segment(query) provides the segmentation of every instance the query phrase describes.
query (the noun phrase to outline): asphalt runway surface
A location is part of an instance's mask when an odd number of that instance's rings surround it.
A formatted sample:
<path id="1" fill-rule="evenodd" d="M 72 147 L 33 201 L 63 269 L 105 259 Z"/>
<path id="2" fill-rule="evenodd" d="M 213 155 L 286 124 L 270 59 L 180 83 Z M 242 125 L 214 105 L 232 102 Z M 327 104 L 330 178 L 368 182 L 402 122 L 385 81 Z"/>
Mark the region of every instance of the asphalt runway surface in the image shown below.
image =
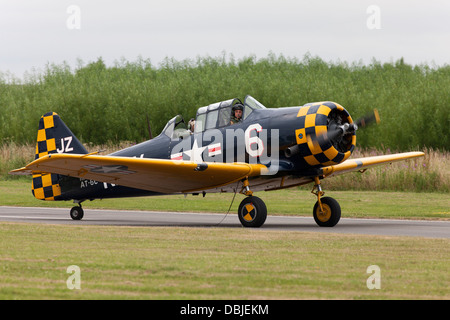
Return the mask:
<path id="1" fill-rule="evenodd" d="M 157 212 L 147 211 L 100 210 L 84 208 L 84 218 L 80 221 L 73 221 L 69 215 L 70 208 L 46 208 L 24 207 L 12 207 L 0 206 L 0 221 L 31 223 L 80 225 L 127 226 L 151 227 L 156 226 L 187 227 L 219 227 L 242 228 L 236 213 L 224 214 L 192 213 Z M 341 218 L 340 222 L 334 228 L 322 228 L 317 226 L 313 217 L 277 216 L 268 216 L 266 222 L 259 230 L 277 230 L 334 233 L 397 236 L 406 236 L 436 238 L 450 238 L 450 221 L 408 220 Z"/>

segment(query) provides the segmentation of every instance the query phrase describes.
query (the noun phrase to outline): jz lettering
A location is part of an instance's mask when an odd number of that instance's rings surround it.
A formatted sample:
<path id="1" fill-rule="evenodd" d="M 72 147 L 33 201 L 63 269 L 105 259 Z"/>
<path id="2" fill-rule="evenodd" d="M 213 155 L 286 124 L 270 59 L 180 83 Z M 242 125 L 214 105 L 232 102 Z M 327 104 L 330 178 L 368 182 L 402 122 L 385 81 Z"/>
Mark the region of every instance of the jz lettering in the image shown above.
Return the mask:
<path id="1" fill-rule="evenodd" d="M 56 150 L 59 153 L 67 153 L 73 151 L 73 148 L 71 147 L 72 139 L 74 137 L 70 136 L 69 137 L 61 138 L 61 148 Z"/>

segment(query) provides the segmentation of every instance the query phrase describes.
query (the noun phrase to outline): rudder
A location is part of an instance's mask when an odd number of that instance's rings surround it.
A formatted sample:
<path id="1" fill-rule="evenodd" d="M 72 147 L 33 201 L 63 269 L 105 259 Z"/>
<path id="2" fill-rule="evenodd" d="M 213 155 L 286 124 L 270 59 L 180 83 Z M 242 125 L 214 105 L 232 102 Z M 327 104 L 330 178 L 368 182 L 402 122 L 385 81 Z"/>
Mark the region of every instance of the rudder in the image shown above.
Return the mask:
<path id="1" fill-rule="evenodd" d="M 39 129 L 38 131 L 35 160 L 43 156 L 54 153 L 66 153 L 87 154 L 88 152 L 81 143 L 61 119 L 57 113 L 51 112 L 42 116 L 39 122 Z"/>

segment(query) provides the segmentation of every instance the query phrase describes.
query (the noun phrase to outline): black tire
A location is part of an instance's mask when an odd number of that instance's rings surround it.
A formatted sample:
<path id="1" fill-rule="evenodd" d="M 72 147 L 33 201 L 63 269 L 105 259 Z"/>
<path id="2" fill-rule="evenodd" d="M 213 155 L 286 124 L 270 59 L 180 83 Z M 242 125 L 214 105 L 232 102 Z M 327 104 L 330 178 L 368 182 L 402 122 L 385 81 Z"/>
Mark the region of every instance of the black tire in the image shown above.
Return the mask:
<path id="1" fill-rule="evenodd" d="M 334 199 L 330 197 L 322 197 L 321 200 L 324 213 L 320 215 L 319 204 L 317 201 L 313 210 L 313 214 L 315 222 L 321 227 L 333 227 L 339 222 L 341 215 L 341 209 L 339 203 Z"/>
<path id="2" fill-rule="evenodd" d="M 253 196 L 249 196 L 244 199 L 241 203 L 239 207 L 238 212 L 239 219 L 241 223 L 244 227 L 249 227 L 256 228 L 261 227 L 264 223 L 267 217 L 267 209 L 264 201 L 257 197 Z"/>
<path id="3" fill-rule="evenodd" d="M 70 211 L 70 215 L 73 220 L 80 220 L 82 219 L 84 215 L 84 211 L 81 207 L 77 206 L 74 206 Z"/>

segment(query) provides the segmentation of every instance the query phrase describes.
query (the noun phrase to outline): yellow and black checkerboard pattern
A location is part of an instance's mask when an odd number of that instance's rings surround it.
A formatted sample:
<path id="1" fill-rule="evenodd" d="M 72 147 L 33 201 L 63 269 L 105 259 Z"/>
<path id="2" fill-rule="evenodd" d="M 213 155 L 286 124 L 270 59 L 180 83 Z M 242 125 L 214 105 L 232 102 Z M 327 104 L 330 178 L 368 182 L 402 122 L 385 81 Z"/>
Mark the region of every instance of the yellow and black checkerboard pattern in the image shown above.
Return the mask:
<path id="1" fill-rule="evenodd" d="M 56 152 L 56 143 L 54 135 L 55 129 L 55 122 L 59 117 L 56 113 L 48 113 L 41 117 L 39 124 L 39 128 L 37 138 L 36 151 L 35 160 L 43 156 Z M 61 190 L 58 181 L 58 175 L 54 174 L 34 174 L 32 182 L 32 193 L 37 199 L 51 201 L 55 200 L 55 197 L 61 195 Z"/>
<path id="2" fill-rule="evenodd" d="M 37 159 L 43 156 L 47 155 L 56 151 L 56 143 L 55 138 L 53 135 L 54 130 L 53 129 L 55 125 L 54 123 L 55 121 L 54 117 L 59 116 L 54 112 L 52 113 L 48 113 L 41 117 L 39 124 L 39 128 L 37 138 L 36 150 L 36 154 L 35 159 Z"/>
<path id="3" fill-rule="evenodd" d="M 41 174 L 33 175 L 32 186 L 32 192 L 35 197 L 40 200 L 53 201 L 57 196 L 61 195 L 61 191 L 60 187 L 58 183 L 58 179 L 57 175 L 48 173 L 50 174 Z"/>
<path id="4" fill-rule="evenodd" d="M 345 109 L 337 103 L 329 102 L 321 102 L 304 105 L 299 111 L 297 115 L 300 129 L 295 132 L 298 145 L 305 161 L 311 166 L 328 165 L 332 165 L 337 164 L 347 159 L 353 151 L 356 144 L 356 135 L 352 136 L 351 146 L 347 152 L 343 153 L 334 148 L 330 140 L 326 138 L 328 116 L 333 109 L 337 109 L 345 115 L 349 123 L 353 123 L 351 117 Z"/>

